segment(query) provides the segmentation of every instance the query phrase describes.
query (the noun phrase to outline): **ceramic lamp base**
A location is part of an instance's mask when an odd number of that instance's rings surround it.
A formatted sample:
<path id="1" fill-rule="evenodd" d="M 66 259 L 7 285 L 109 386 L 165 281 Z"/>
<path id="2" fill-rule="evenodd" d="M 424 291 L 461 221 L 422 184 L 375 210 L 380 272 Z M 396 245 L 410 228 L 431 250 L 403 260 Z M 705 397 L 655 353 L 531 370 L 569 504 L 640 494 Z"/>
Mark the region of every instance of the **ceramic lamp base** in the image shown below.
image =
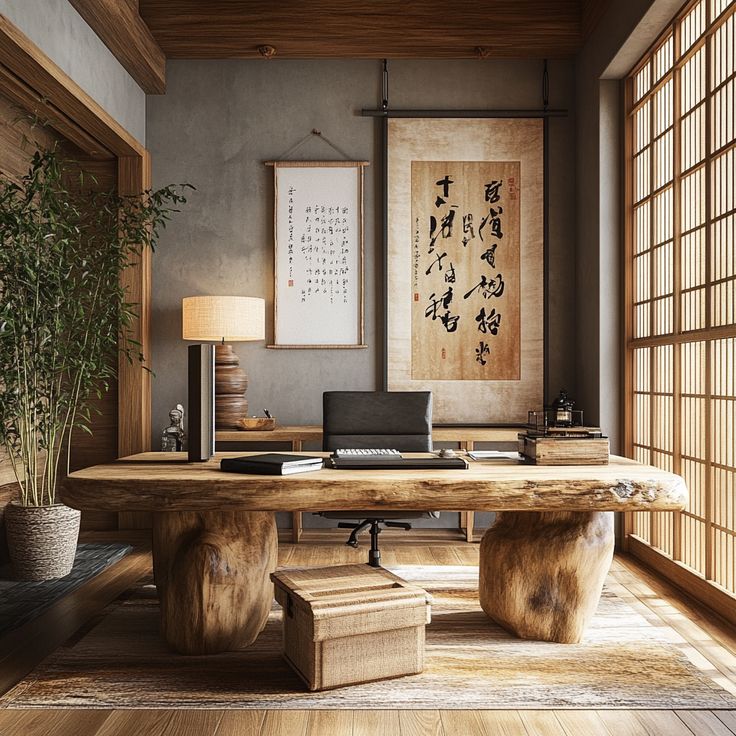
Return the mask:
<path id="1" fill-rule="evenodd" d="M 215 348 L 215 423 L 216 429 L 239 429 L 238 421 L 248 416 L 248 402 L 245 396 L 248 384 L 247 374 L 240 368 L 240 362 L 229 344 L 217 344 Z"/>

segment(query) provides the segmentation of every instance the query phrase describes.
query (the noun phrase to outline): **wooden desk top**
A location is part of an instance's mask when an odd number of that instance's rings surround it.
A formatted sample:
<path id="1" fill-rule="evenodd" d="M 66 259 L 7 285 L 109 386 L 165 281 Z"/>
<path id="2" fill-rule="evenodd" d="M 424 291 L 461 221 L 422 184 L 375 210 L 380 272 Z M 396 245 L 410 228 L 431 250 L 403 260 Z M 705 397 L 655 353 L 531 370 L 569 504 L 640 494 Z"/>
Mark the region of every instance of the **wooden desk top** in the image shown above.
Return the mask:
<path id="1" fill-rule="evenodd" d="M 60 498 L 73 508 L 118 511 L 201 511 L 221 509 L 284 511 L 371 510 L 474 510 L 599 511 L 682 510 L 687 500 L 686 484 L 680 476 L 613 455 L 609 465 L 552 467 L 523 465 L 507 460 L 471 462 L 468 470 L 328 470 L 285 476 L 247 475 L 220 472 L 219 459 L 248 453 L 221 453 L 207 463 L 187 464 L 185 453 L 179 453 L 182 463 L 170 463 L 173 453 L 145 453 L 72 473 L 64 482 Z"/>
<path id="2" fill-rule="evenodd" d="M 289 442 L 294 440 L 307 441 L 322 441 L 322 425 L 289 425 L 278 426 L 273 430 L 264 431 L 260 430 L 252 431 L 239 430 L 229 431 L 221 430 L 216 432 L 216 442 Z M 456 442 L 461 441 L 488 442 L 515 442 L 519 432 L 527 428 L 520 425 L 507 427 L 434 426 L 431 434 L 434 441 Z"/>

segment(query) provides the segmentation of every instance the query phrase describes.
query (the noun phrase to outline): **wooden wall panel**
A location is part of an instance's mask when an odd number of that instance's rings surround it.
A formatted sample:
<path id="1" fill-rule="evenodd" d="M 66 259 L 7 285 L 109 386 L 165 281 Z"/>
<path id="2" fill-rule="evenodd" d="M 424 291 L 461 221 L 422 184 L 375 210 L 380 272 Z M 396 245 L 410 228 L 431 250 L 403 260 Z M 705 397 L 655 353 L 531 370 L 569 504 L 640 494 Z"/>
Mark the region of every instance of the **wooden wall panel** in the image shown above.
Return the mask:
<path id="1" fill-rule="evenodd" d="M 59 145 L 65 156 L 79 165 L 81 169 L 90 175 L 86 178 L 87 186 L 92 186 L 102 191 L 115 190 L 117 183 L 117 164 L 114 158 L 102 159 L 94 158 L 83 152 L 52 129 L 39 125 L 34 126 L 26 111 L 5 96 L 0 95 L 0 172 L 17 180 L 26 173 L 31 155 L 39 145 L 46 147 Z M 97 413 L 93 414 L 93 436 L 79 430 L 74 433 L 72 448 L 71 467 L 76 469 L 113 460 L 117 457 L 117 383 L 101 398 L 93 401 Z M 116 528 L 116 515 L 108 513 L 83 513 L 83 528 L 100 529 Z M 0 462 L 0 485 L 14 481 L 9 462 L 5 459 Z M 0 494 L 0 505 L 10 496 Z M 71 177 L 71 184 L 76 183 L 76 177 Z"/>
<path id="2" fill-rule="evenodd" d="M 88 155 L 88 159 L 115 156 L 119 162 L 115 174 L 110 170 L 108 180 L 116 179 L 121 194 L 137 194 L 150 186 L 150 159 L 145 147 L 129 133 L 7 18 L 0 14 L 0 63 L 7 71 L 5 77 L 17 91 L 16 101 L 35 111 L 38 101 L 42 100 L 47 116 L 62 119 L 56 130 L 64 131 L 66 126 L 73 126 L 72 137 L 78 133 L 81 137 L 75 140 Z M 149 377 L 140 366 L 124 364 L 120 367 L 119 381 L 122 411 L 118 411 L 118 432 L 114 434 L 112 428 L 112 404 L 107 404 L 107 423 L 105 452 L 112 452 L 112 443 L 136 453 L 150 444 L 150 388 L 147 384 Z M 143 258 L 141 263 L 131 266 L 123 276 L 132 296 L 142 304 L 141 321 L 135 328 L 145 354 L 149 353 L 148 304 L 150 297 L 150 262 Z M 98 447 L 94 449 L 81 447 L 82 457 L 75 458 L 75 462 L 84 462 L 84 454 L 97 461 L 97 452 L 104 452 Z M 136 9 L 136 0 L 126 0 L 126 6 Z M 108 401 L 115 400 L 108 394 Z"/>

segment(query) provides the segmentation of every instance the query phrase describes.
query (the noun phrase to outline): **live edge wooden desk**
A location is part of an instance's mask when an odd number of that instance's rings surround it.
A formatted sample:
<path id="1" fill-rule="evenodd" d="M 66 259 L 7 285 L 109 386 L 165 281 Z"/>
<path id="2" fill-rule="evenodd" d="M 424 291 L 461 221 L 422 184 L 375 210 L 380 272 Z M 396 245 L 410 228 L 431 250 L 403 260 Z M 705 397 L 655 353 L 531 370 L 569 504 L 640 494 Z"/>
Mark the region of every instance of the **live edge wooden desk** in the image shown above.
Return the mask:
<path id="1" fill-rule="evenodd" d="M 322 425 L 294 425 L 292 426 L 277 426 L 274 430 L 262 431 L 216 431 L 216 442 L 233 444 L 266 443 L 271 442 L 290 443 L 292 451 L 301 453 L 305 442 L 322 442 Z M 521 426 L 491 427 L 455 426 L 434 426 L 432 432 L 433 442 L 457 443 L 460 450 L 473 451 L 476 442 L 516 442 L 518 433 L 526 428 Z M 472 542 L 474 538 L 474 511 L 452 509 L 460 512 L 460 527 L 463 531 L 468 542 Z M 294 511 L 292 515 L 292 541 L 296 543 L 300 541 L 303 528 L 301 511 Z"/>
<path id="2" fill-rule="evenodd" d="M 274 512 L 301 510 L 452 510 L 459 508 L 502 512 L 485 534 L 480 549 L 480 602 L 486 614 L 520 637 L 562 642 L 578 642 L 596 608 L 613 553 L 613 511 L 681 510 L 688 495 L 682 477 L 615 456 L 607 466 L 532 467 L 505 460 L 473 462 L 468 470 L 324 470 L 282 477 L 223 473 L 218 469 L 220 456 L 204 464 L 171 463 L 171 454 L 147 453 L 74 472 L 63 482 L 62 501 L 77 509 L 153 512 L 153 569 L 161 603 L 162 629 L 168 644 L 182 653 L 201 654 L 232 650 L 251 643 L 265 625 L 273 595 L 269 574 L 277 565 L 277 537 Z"/>

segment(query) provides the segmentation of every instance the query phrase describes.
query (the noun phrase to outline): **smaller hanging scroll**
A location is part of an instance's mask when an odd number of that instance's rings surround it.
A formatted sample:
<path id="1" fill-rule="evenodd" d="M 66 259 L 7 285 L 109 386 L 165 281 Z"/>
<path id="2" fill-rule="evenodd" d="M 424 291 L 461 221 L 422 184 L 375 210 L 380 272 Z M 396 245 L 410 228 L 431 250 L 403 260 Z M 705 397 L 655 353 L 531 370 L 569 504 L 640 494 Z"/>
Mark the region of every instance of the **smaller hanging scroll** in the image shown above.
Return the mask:
<path id="1" fill-rule="evenodd" d="M 275 188 L 274 211 L 274 262 L 275 284 L 274 311 L 274 342 L 270 348 L 363 348 L 363 168 L 368 162 L 338 161 L 273 162 Z"/>

